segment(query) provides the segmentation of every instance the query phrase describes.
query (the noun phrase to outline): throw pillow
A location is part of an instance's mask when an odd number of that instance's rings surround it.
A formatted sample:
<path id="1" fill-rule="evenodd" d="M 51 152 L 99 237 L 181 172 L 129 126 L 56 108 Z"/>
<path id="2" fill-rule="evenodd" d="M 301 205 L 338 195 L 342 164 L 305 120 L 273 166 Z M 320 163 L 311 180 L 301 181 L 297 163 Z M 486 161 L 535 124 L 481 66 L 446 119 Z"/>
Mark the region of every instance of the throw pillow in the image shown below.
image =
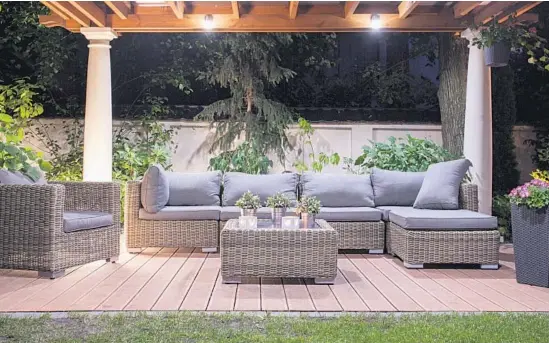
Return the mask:
<path id="1" fill-rule="evenodd" d="M 452 161 L 437 163 L 429 166 L 420 190 L 413 206 L 414 208 L 423 209 L 446 210 L 455 210 L 459 208 L 459 195 L 460 185 L 468 170 L 472 165 L 470 161 L 466 159 L 462 159 Z"/>
<path id="2" fill-rule="evenodd" d="M 154 165 L 148 169 L 143 178 L 141 185 L 141 202 L 144 209 L 150 213 L 157 213 L 168 203 L 169 195 L 169 183 L 167 175 L 162 166 L 158 165 Z"/>
<path id="3" fill-rule="evenodd" d="M 425 172 L 407 172 L 386 170 L 375 168 L 373 168 L 371 172 L 371 176 L 374 195 L 375 206 L 413 206 L 414 203 L 421 188 L 425 176 Z"/>

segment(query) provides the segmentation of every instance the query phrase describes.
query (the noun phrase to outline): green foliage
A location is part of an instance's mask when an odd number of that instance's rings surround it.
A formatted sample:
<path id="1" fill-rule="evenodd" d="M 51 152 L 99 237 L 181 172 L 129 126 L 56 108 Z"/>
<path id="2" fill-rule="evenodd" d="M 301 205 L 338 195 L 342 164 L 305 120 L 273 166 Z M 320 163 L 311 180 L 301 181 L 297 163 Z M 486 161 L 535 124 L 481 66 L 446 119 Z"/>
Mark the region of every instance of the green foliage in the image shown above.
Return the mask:
<path id="1" fill-rule="evenodd" d="M 242 209 L 257 209 L 261 207 L 261 202 L 259 196 L 255 195 L 249 191 L 247 191 L 237 200 L 235 204 L 236 206 L 241 208 Z"/>
<path id="2" fill-rule="evenodd" d="M 288 208 L 291 204 L 291 202 L 289 198 L 285 195 L 279 192 L 277 192 L 272 196 L 268 197 L 266 203 L 267 207 L 276 208 Z"/>
<path id="3" fill-rule="evenodd" d="M 513 133 L 513 129 L 516 121 L 516 101 L 513 86 L 513 80 L 514 74 L 511 68 L 509 66 L 505 67 L 492 69 L 492 93 L 493 157 L 493 194 L 498 195 L 508 194 L 509 190 L 518 184 L 520 175 L 517 165 Z"/>
<path id="4" fill-rule="evenodd" d="M 316 197 L 312 196 L 302 196 L 297 205 L 296 209 L 296 213 L 298 214 L 302 213 L 317 214 L 320 212 L 321 206 L 321 202 Z"/>
<path id="5" fill-rule="evenodd" d="M 511 208 L 510 199 L 506 196 L 502 195 L 498 195 L 493 198 L 492 209 L 493 215 L 497 217 L 498 223 L 498 227 L 501 234 L 505 239 L 505 240 L 510 241 L 512 236 L 512 229 L 511 212 Z"/>
<path id="6" fill-rule="evenodd" d="M 23 79 L 15 81 L 12 85 L 0 85 L 0 168 L 12 171 L 19 171 L 33 180 L 38 180 L 41 175 L 40 170 L 47 171 L 51 169 L 50 163 L 44 160 L 41 152 L 34 152 L 30 147 L 24 147 L 22 143 L 25 135 L 25 130 L 29 125 L 32 119 L 42 114 L 43 110 L 42 105 L 35 102 L 36 92 L 37 86 L 27 83 L 27 80 Z"/>
<path id="7" fill-rule="evenodd" d="M 509 193 L 509 198 L 511 203 L 525 206 L 529 208 L 538 209 L 549 206 L 549 181 L 547 178 L 547 173 L 537 170 L 531 174 L 533 178 L 533 180 L 515 188 Z"/>
<path id="8" fill-rule="evenodd" d="M 503 25 L 499 23 L 496 17 L 494 17 L 487 26 L 478 29 L 478 35 L 472 39 L 472 44 L 480 49 L 487 47 L 491 47 L 495 44 L 500 42 L 506 44 L 510 47 L 518 40 L 519 34 L 518 30 L 514 26 L 505 24 Z"/>
<path id="9" fill-rule="evenodd" d="M 322 172 L 323 168 L 329 165 L 337 166 L 340 162 L 340 157 L 338 153 L 334 153 L 329 155 L 323 152 L 316 154 L 313 147 L 312 138 L 315 130 L 309 122 L 303 118 L 299 118 L 298 122 L 299 132 L 298 130 L 299 145 L 298 154 L 302 156 L 302 160 L 296 160 L 293 165 L 300 174 L 306 171 L 311 170 L 318 173 Z M 311 165 L 307 165 L 304 160 L 304 153 L 307 148 L 310 151 L 309 158 Z"/>
<path id="10" fill-rule="evenodd" d="M 210 159 L 209 164 L 209 170 L 218 170 L 224 172 L 240 172 L 250 174 L 266 174 L 271 166 L 272 168 L 272 161 L 260 151 L 255 143 L 246 141 L 242 143 L 234 150 L 224 152 L 217 156 Z"/>
<path id="11" fill-rule="evenodd" d="M 364 146 L 362 154 L 354 161 L 349 158 L 345 158 L 346 169 L 354 173 L 361 174 L 369 172 L 371 168 L 376 167 L 381 169 L 390 170 L 418 172 L 426 171 L 430 164 L 452 160 L 456 158 L 445 149 L 431 140 L 415 138 L 408 134 L 406 139 L 391 137 L 388 138 L 388 142 L 376 142 L 370 141 L 371 146 Z"/>
<path id="12" fill-rule="evenodd" d="M 282 161 L 284 150 L 288 145 L 288 139 L 286 133 L 289 124 L 293 123 L 294 112 L 281 103 L 267 98 L 265 88 L 287 81 L 295 75 L 293 71 L 280 65 L 279 49 L 284 49 L 292 43 L 292 36 L 288 34 L 232 34 L 216 34 L 203 47 L 203 52 L 209 55 L 205 63 L 204 69 L 199 72 L 199 78 L 213 85 L 221 86 L 230 90 L 230 97 L 216 102 L 208 106 L 195 118 L 209 121 L 216 130 L 216 137 L 211 147 L 211 151 L 221 150 L 226 151 L 231 149 L 234 142 L 244 134 L 245 140 L 257 142 L 259 151 L 266 153 L 270 151 L 275 152 Z"/>

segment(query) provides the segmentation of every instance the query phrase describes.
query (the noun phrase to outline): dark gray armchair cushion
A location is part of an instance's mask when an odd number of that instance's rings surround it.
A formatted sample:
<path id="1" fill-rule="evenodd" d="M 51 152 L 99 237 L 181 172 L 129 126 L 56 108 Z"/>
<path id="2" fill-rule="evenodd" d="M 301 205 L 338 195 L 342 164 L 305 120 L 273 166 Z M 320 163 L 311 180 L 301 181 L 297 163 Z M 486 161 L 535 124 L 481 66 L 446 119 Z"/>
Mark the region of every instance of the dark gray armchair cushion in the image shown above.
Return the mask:
<path id="1" fill-rule="evenodd" d="M 374 196 L 371 182 L 370 175 L 331 174 L 314 173 L 307 172 L 302 175 L 301 180 L 301 196 L 314 196 L 319 199 L 322 207 L 374 207 Z"/>
<path id="2" fill-rule="evenodd" d="M 169 196 L 169 183 L 166 172 L 164 170 L 161 165 L 154 165 L 148 169 L 143 178 L 141 185 L 141 202 L 143 207 L 147 212 L 154 213 L 160 211 L 163 207 L 167 205 Z"/>
<path id="3" fill-rule="evenodd" d="M 173 172 L 166 172 L 169 185 L 169 196 L 167 206 L 220 206 L 221 172 L 217 171 L 212 172 L 189 173 Z"/>
<path id="4" fill-rule="evenodd" d="M 65 233 L 68 233 L 86 230 L 99 228 L 114 225 L 113 215 L 108 213 L 91 211 L 80 211 L 78 212 L 67 212 L 63 213 L 63 229 Z"/>
<path id="5" fill-rule="evenodd" d="M 392 171 L 375 168 L 372 168 L 371 177 L 374 195 L 375 206 L 411 206 L 413 205 L 420 190 L 425 176 L 425 172 L 410 172 Z"/>
<path id="6" fill-rule="evenodd" d="M 250 191 L 259 196 L 263 206 L 267 198 L 279 192 L 285 195 L 294 203 L 297 198 L 296 193 L 298 181 L 298 175 L 293 173 L 258 175 L 253 175 L 242 173 L 236 173 L 230 172 L 225 174 L 223 184 L 224 188 L 223 193 L 223 206 L 234 206 L 236 202 L 245 192 Z"/>
<path id="7" fill-rule="evenodd" d="M 471 165 L 470 161 L 466 159 L 461 159 L 452 161 L 437 163 L 429 166 L 420 190 L 414 203 L 413 207 L 419 209 L 448 210 L 455 210 L 459 208 L 459 195 L 460 185 Z"/>
<path id="8" fill-rule="evenodd" d="M 497 228 L 497 218 L 495 217 L 468 210 L 439 210 L 417 209 L 410 207 L 394 207 L 390 210 L 389 217 L 390 221 L 404 228 L 412 230 L 467 230 L 493 230 Z"/>

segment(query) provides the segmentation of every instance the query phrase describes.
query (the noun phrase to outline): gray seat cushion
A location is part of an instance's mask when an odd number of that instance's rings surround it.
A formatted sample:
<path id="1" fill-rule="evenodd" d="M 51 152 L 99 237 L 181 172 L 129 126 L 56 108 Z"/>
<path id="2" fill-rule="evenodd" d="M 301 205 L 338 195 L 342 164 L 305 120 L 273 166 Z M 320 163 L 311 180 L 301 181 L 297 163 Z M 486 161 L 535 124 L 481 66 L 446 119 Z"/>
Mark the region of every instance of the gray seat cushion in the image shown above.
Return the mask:
<path id="1" fill-rule="evenodd" d="M 241 211 L 240 207 L 232 206 L 222 206 L 221 209 L 220 220 L 225 221 L 231 219 L 236 219 L 240 217 Z M 258 219 L 271 219 L 271 208 L 267 207 L 263 207 L 258 209 L 257 214 Z M 286 214 L 288 216 L 295 216 L 295 208 L 288 208 Z"/>
<path id="2" fill-rule="evenodd" d="M 421 188 L 415 201 L 413 207 L 418 209 L 449 210 L 457 210 L 459 207 L 459 195 L 460 185 L 471 165 L 470 161 L 465 159 L 451 161 L 438 163 L 430 165 L 427 171 L 423 182 Z"/>
<path id="3" fill-rule="evenodd" d="M 389 215 L 390 221 L 404 228 L 414 230 L 414 229 L 421 230 L 429 229 L 446 230 L 492 230 L 497 228 L 497 218 L 495 217 L 467 210 L 440 210 L 418 209 L 410 207 L 391 208 Z"/>
<path id="4" fill-rule="evenodd" d="M 150 166 L 145 174 L 141 183 L 141 202 L 146 211 L 150 213 L 155 213 L 161 210 L 165 206 L 167 205 L 169 197 L 169 183 L 167 175 L 162 166 L 158 165 Z"/>
<path id="5" fill-rule="evenodd" d="M 78 231 L 93 229 L 114 225 L 113 215 L 108 213 L 103 212 L 89 211 L 79 211 L 77 212 L 63 212 L 63 229 L 65 233 L 77 232 Z"/>
<path id="6" fill-rule="evenodd" d="M 41 176 L 38 180 L 34 181 L 25 175 L 20 172 L 14 172 L 3 169 L 0 169 L 0 184 L 9 185 L 42 185 L 47 184 L 46 180 L 43 174 Z"/>
<path id="7" fill-rule="evenodd" d="M 220 206 L 166 206 L 156 213 L 150 213 L 141 208 L 139 212 L 139 218 L 145 220 L 154 220 L 163 221 L 178 220 L 182 221 L 203 220 L 219 220 L 221 208 Z"/>
<path id="8" fill-rule="evenodd" d="M 425 172 L 410 172 L 392 171 L 375 168 L 373 168 L 371 174 L 372 185 L 374 194 L 375 206 L 413 206 L 414 203 L 421 187 L 425 176 Z"/>
<path id="9" fill-rule="evenodd" d="M 323 219 L 327 221 L 342 222 L 353 222 L 376 221 L 380 221 L 382 217 L 382 211 L 371 207 L 322 207 L 319 214 L 317 216 L 318 219 Z"/>
<path id="10" fill-rule="evenodd" d="M 220 206 L 221 172 L 215 171 L 213 172 L 190 173 L 170 172 L 166 172 L 169 183 L 169 197 L 167 203 L 168 206 Z"/>
<path id="11" fill-rule="evenodd" d="M 392 209 L 398 209 L 404 207 L 411 207 L 409 206 L 379 206 L 375 208 L 383 213 L 382 214 L 382 220 L 385 221 L 389 221 L 389 215 Z"/>
<path id="12" fill-rule="evenodd" d="M 280 192 L 287 196 L 294 203 L 297 198 L 296 194 L 298 181 L 298 175 L 293 173 L 258 175 L 254 175 L 242 173 L 229 172 L 224 174 L 223 183 L 224 188 L 223 193 L 223 206 L 235 206 L 236 201 L 246 192 L 249 191 L 259 196 L 263 205 L 265 205 L 266 199 L 278 192 Z"/>
<path id="13" fill-rule="evenodd" d="M 370 175 L 333 174 L 324 174 L 307 172 L 302 175 L 301 180 L 301 196 L 315 196 L 321 203 L 322 207 L 374 207 L 374 198 Z"/>

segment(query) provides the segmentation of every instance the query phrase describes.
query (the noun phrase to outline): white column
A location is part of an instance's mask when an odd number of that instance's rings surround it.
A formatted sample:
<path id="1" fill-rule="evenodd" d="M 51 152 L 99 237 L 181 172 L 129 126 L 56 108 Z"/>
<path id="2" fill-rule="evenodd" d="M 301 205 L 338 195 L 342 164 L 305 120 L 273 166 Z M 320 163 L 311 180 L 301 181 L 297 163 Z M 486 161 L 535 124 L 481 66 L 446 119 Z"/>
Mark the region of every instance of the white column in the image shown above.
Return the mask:
<path id="1" fill-rule="evenodd" d="M 485 65 L 483 49 L 477 47 L 469 44 L 469 52 L 466 97 L 465 124 L 464 135 L 464 146 L 463 150 L 464 156 L 472 162 L 471 172 L 474 183 L 478 185 L 479 195 L 479 212 L 487 214 L 491 214 L 492 208 L 492 108 L 491 85 L 491 68 Z M 462 33 L 462 37 L 466 38 L 471 42 L 475 32 L 467 30 Z"/>
<path id="2" fill-rule="evenodd" d="M 112 181 L 112 101 L 110 51 L 110 41 L 118 36 L 111 28 L 94 28 L 82 28 L 81 32 L 89 41 L 89 53 L 87 75 L 86 95 L 84 141 L 83 174 L 84 181 Z"/>

